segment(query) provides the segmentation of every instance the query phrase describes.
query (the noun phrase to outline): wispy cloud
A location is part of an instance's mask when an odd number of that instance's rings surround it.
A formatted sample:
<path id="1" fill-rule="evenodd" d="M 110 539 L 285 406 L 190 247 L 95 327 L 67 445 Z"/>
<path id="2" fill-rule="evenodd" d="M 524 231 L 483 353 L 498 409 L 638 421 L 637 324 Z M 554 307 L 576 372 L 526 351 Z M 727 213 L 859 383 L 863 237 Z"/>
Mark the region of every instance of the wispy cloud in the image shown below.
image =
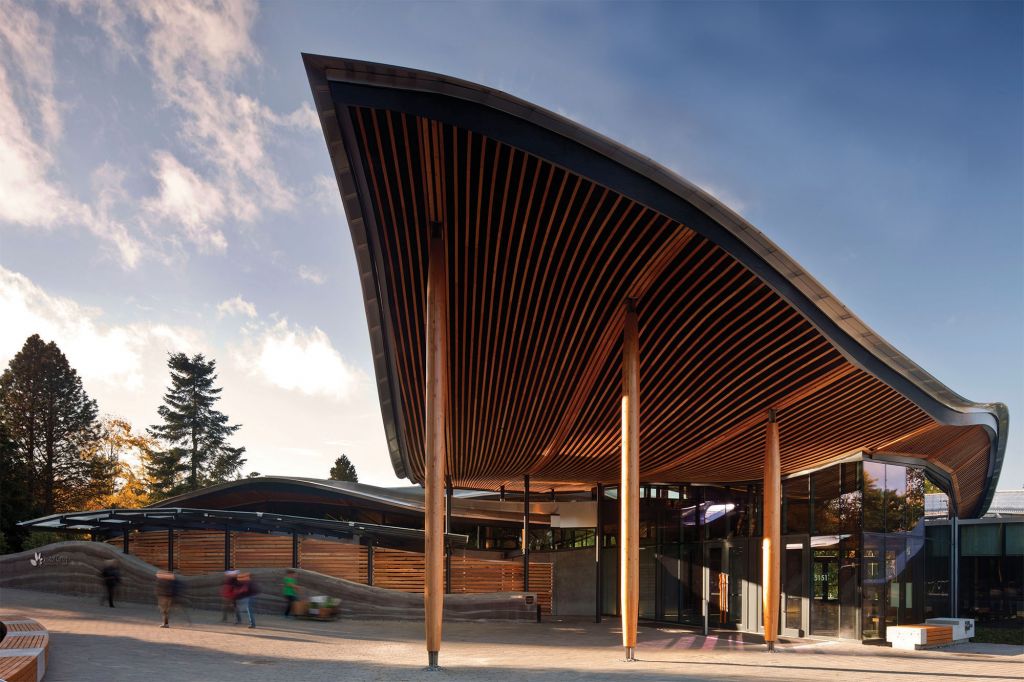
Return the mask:
<path id="1" fill-rule="evenodd" d="M 177 117 L 177 140 L 183 144 L 179 150 L 159 149 L 152 155 L 152 173 L 158 188 L 155 196 L 130 198 L 120 191 L 123 172 L 104 162 L 94 175 L 95 196 L 82 200 L 71 195 L 58 177 L 58 153 L 66 105 L 57 94 L 58 76 L 54 63 L 54 27 L 32 4 L 0 1 L 0 117 L 0 221 L 27 228 L 51 229 L 63 225 L 81 225 L 113 247 L 114 253 L 125 267 L 134 268 L 148 253 L 158 251 L 162 242 L 180 243 L 177 233 L 203 253 L 221 253 L 229 246 L 225 225 L 251 223 L 268 211 L 290 211 L 296 204 L 295 193 L 279 175 L 267 147 L 280 130 L 316 130 L 319 125 L 315 111 L 304 101 L 291 111 L 275 112 L 245 90 L 260 66 L 260 56 L 250 34 L 259 8 L 250 0 L 226 0 L 216 3 L 194 0 L 122 3 L 111 0 L 68 0 L 66 6 L 82 20 L 93 23 L 106 37 L 109 51 L 150 69 L 154 92 L 161 104 Z"/>
<path id="2" fill-rule="evenodd" d="M 0 0 L 0 78 L 0 221 L 30 229 L 52 229 L 64 224 L 84 227 L 113 247 L 116 255 L 125 267 L 134 268 L 142 256 L 141 244 L 125 225 L 115 220 L 109 210 L 116 188 L 112 182 L 118 179 L 106 169 L 99 169 L 92 179 L 99 188 L 98 202 L 92 206 L 71 196 L 63 185 L 54 178 L 56 153 L 63 131 L 62 108 L 55 95 L 54 43 L 53 28 L 42 21 L 29 5 Z"/>
<path id="3" fill-rule="evenodd" d="M 321 285 L 326 282 L 326 278 L 321 271 L 310 266 L 301 265 L 298 270 L 299 278 L 317 285 Z"/>
<path id="4" fill-rule="evenodd" d="M 244 316 L 250 318 L 257 318 L 257 312 L 254 304 L 245 300 L 239 295 L 222 302 L 217 306 L 218 319 L 227 316 Z"/>

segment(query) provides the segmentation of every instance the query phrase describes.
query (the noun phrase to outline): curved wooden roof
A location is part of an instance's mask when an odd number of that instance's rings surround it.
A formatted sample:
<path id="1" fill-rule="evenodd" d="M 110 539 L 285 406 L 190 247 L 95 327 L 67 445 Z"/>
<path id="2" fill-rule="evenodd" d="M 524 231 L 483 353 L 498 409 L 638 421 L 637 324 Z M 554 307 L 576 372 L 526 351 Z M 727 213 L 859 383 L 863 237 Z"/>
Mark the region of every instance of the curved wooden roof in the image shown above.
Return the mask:
<path id="1" fill-rule="evenodd" d="M 439 223 L 446 243 L 450 312 L 450 410 L 448 472 L 459 487 L 517 487 L 526 473 L 537 488 L 571 489 L 618 481 L 620 440 L 620 339 L 626 299 L 638 300 L 641 355 L 641 477 L 643 481 L 742 482 L 761 478 L 765 411 L 778 408 L 784 476 L 862 452 L 880 458 L 922 460 L 953 496 L 962 516 L 983 514 L 1001 469 L 1008 415 L 1003 404 L 975 404 L 954 393 L 875 334 L 766 237 L 721 203 L 665 168 L 571 121 L 494 90 L 436 74 L 358 61 L 303 55 L 343 199 L 360 269 L 385 425 L 395 472 L 418 482 L 423 478 L 425 280 L 429 226 Z"/>

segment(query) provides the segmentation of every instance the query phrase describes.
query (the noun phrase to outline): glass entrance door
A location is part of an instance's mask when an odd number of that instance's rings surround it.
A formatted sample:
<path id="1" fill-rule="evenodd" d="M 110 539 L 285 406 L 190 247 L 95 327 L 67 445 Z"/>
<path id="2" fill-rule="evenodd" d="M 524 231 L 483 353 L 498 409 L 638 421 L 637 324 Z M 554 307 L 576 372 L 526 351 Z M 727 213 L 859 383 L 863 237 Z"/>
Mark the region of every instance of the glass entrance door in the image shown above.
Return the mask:
<path id="1" fill-rule="evenodd" d="M 706 581 L 705 585 L 708 608 L 708 627 L 735 627 L 742 624 L 744 609 L 743 581 L 746 576 L 746 558 L 743 545 L 739 543 L 727 543 L 723 541 L 706 542 L 704 549 Z"/>
<path id="2" fill-rule="evenodd" d="M 781 633 L 788 636 L 801 637 L 807 630 L 807 580 L 808 547 L 805 539 L 791 538 L 783 541 L 782 571 L 782 614 Z"/>

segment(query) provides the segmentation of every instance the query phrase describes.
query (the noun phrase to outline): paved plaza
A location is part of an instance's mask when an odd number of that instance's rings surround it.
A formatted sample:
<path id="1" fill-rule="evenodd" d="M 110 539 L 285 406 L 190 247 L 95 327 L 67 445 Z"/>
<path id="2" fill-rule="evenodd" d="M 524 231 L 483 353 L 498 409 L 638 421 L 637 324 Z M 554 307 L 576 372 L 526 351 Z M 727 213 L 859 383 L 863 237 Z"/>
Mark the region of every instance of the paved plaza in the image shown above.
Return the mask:
<path id="1" fill-rule="evenodd" d="M 472 680 L 636 680 L 863 679 L 891 681 L 933 679 L 964 680 L 1018 680 L 1024 677 L 1024 651 L 1020 647 L 975 644 L 934 651 L 913 653 L 851 643 L 805 641 L 785 644 L 777 654 L 766 654 L 760 645 L 729 632 L 704 638 L 682 628 L 641 627 L 637 663 L 621 661 L 618 624 L 552 620 L 541 624 L 470 623 L 446 624 L 441 673 L 425 673 L 421 623 L 410 622 L 294 621 L 274 616 L 260 616 L 257 629 L 221 624 L 217 613 L 198 611 L 173 614 L 171 629 L 159 629 L 156 608 L 127 603 L 112 610 L 93 600 L 18 590 L 4 590 L 0 596 L 0 613 L 20 613 L 37 619 L 51 631 L 51 656 L 46 681 L 189 680 L 402 680 L 431 679 Z"/>

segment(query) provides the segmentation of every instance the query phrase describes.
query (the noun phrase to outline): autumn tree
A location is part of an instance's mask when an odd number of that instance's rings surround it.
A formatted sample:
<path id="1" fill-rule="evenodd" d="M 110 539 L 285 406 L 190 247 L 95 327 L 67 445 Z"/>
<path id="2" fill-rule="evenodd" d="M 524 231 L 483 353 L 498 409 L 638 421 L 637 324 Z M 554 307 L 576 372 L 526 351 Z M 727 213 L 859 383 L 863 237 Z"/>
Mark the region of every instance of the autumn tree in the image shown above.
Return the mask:
<path id="1" fill-rule="evenodd" d="M 215 360 L 207 360 L 201 353 L 190 357 L 182 352 L 169 355 L 168 365 L 172 382 L 157 412 L 164 422 L 150 428 L 149 433 L 166 447 L 153 452 L 147 471 L 153 480 L 157 499 L 231 479 L 245 462 L 243 455 L 245 447 L 231 447 L 227 441 L 241 426 L 228 424 L 228 417 L 214 408 L 222 389 L 214 386 L 217 377 Z"/>
<path id="2" fill-rule="evenodd" d="M 99 437 L 93 450 L 86 456 L 110 462 L 114 472 L 105 485 L 94 490 L 93 495 L 83 506 L 87 509 L 123 508 L 127 509 L 144 507 L 150 503 L 150 495 L 153 484 L 148 473 L 156 443 L 155 439 L 144 433 L 134 431 L 131 423 L 119 418 L 105 418 L 102 423 Z"/>
<path id="3" fill-rule="evenodd" d="M 14 471 L 23 466 L 29 478 L 27 488 L 34 514 L 47 514 L 71 510 L 87 496 L 91 488 L 111 474 L 105 462 L 87 459 L 83 454 L 97 438 L 97 406 L 84 389 L 80 377 L 54 342 L 45 343 L 38 334 L 28 338 L 0 378 L 0 420 L 14 446 L 13 457 L 21 464 L 7 468 Z M 10 488 L 4 480 L 5 496 Z"/>
<path id="4" fill-rule="evenodd" d="M 332 480 L 358 482 L 358 477 L 354 466 L 346 455 L 344 454 L 337 458 L 333 466 L 330 471 L 330 477 Z"/>

